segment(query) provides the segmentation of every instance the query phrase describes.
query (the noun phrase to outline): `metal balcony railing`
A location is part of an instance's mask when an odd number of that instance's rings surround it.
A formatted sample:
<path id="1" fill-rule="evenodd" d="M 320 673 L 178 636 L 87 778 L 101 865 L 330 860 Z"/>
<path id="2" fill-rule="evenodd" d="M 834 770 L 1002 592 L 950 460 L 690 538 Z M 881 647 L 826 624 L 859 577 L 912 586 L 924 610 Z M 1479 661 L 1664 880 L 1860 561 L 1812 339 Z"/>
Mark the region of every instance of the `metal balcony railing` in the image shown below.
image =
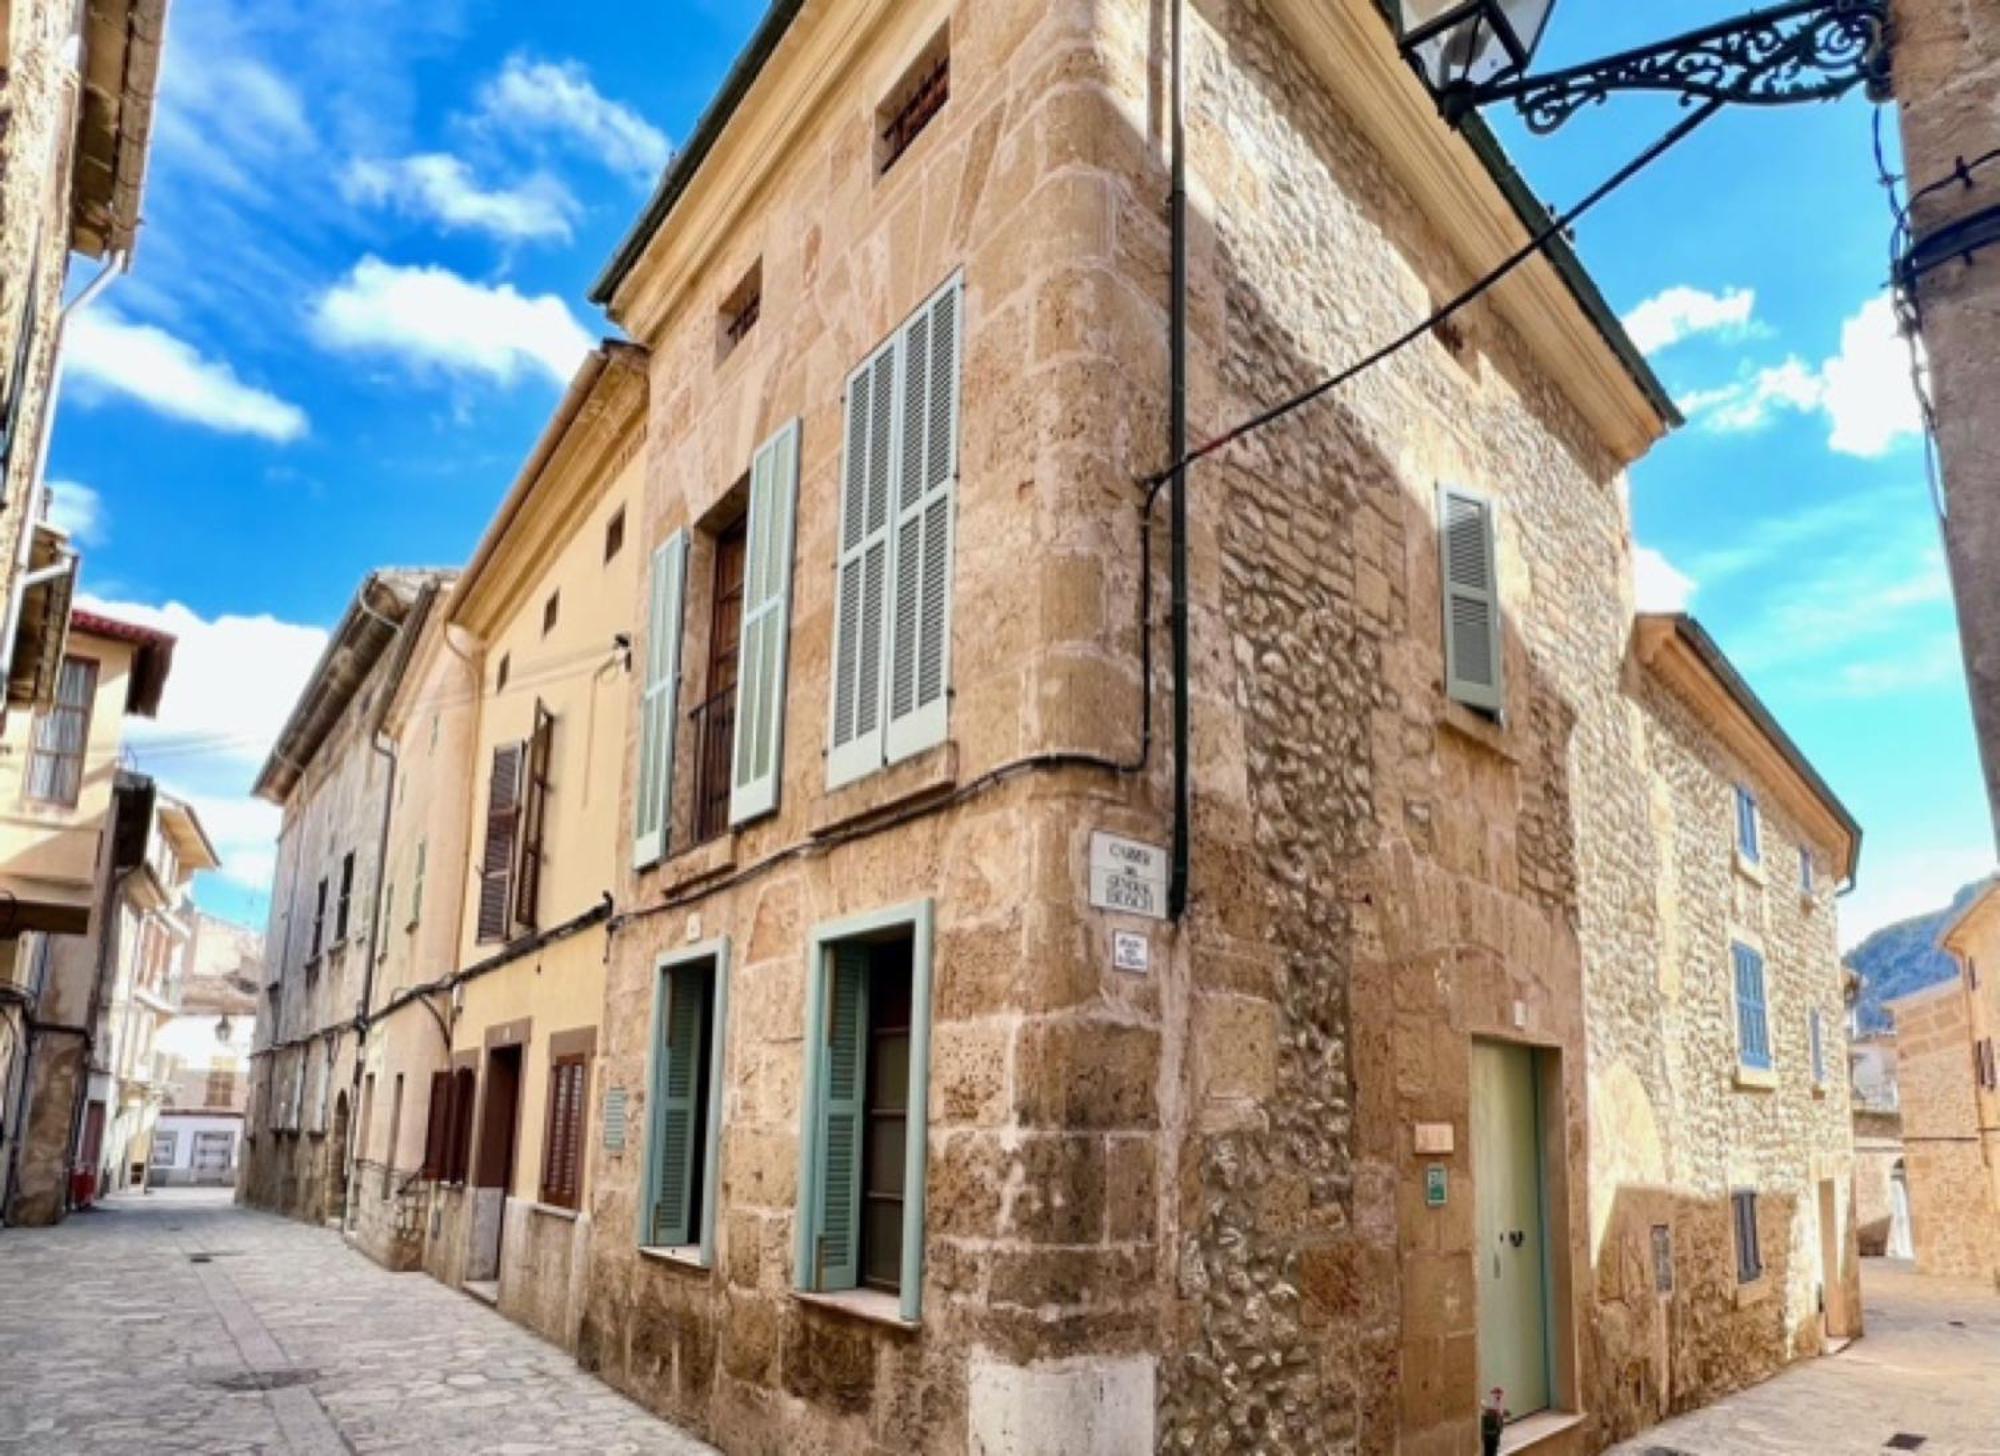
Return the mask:
<path id="1" fill-rule="evenodd" d="M 695 743 L 693 843 L 700 844 L 718 837 L 728 829 L 729 819 L 736 691 L 733 685 L 696 706 L 689 715 Z"/>

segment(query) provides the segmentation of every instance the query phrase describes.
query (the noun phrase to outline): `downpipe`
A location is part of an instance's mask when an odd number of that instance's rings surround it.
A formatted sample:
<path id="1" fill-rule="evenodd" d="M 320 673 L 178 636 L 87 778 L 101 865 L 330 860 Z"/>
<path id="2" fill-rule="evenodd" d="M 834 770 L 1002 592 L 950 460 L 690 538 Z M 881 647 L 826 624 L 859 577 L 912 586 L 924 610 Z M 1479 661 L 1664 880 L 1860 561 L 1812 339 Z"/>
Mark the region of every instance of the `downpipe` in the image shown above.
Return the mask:
<path id="1" fill-rule="evenodd" d="M 1170 341 L 1169 459 L 1174 462 L 1170 518 L 1171 634 L 1174 689 L 1174 770 L 1172 845 L 1168 901 L 1169 917 L 1177 923 L 1185 916 L 1189 898 L 1191 847 L 1191 728 L 1188 551 L 1188 410 L 1187 387 L 1189 330 L 1188 279 L 1188 205 L 1186 181 L 1185 0 L 1171 0 L 1170 239 Z"/>

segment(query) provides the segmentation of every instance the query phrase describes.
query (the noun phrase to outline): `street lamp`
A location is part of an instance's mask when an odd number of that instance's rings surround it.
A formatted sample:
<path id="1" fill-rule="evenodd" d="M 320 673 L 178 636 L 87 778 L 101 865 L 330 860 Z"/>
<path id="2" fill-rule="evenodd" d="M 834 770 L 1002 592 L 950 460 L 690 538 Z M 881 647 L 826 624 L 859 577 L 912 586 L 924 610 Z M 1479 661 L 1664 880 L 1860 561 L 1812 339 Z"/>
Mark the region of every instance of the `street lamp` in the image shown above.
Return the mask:
<path id="1" fill-rule="evenodd" d="M 1402 51 L 1453 126 L 1478 109 L 1503 100 L 1515 106 L 1532 132 L 1552 133 L 1579 110 L 1621 90 L 1675 94 L 1683 99 L 1767 106 L 1836 98 L 1864 83 L 1875 100 L 1889 100 L 1889 0 L 1794 0 L 1644 47 L 1541 75 L 1527 74 L 1556 0 L 1388 0 Z"/>

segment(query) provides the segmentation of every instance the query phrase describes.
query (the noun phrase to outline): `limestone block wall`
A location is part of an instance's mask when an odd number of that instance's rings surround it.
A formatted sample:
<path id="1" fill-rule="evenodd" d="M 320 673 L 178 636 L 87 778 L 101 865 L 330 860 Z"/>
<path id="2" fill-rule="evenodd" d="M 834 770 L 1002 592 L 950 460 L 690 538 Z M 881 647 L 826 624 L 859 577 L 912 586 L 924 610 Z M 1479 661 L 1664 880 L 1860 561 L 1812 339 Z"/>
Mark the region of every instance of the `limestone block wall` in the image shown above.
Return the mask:
<path id="1" fill-rule="evenodd" d="M 1890 1004 L 1897 1032 L 1904 1143 L 1917 1269 L 1924 1273 L 1973 1278 L 2000 1278 L 2000 1222 L 1981 1133 L 1966 991 L 1962 982 L 1954 979 Z"/>

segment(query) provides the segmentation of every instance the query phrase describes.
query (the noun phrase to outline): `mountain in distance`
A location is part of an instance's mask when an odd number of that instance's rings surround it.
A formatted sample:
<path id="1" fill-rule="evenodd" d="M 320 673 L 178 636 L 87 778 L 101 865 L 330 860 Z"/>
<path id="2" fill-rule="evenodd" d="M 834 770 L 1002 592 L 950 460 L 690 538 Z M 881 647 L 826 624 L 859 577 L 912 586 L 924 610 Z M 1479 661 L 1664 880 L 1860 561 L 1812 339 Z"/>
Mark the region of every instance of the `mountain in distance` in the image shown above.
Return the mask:
<path id="1" fill-rule="evenodd" d="M 1858 1008 L 1862 1033 L 1890 1030 L 1893 1022 L 1884 1004 L 1957 975 L 1956 962 L 1936 944 L 1943 927 L 1988 883 L 1980 879 L 1961 888 L 1947 907 L 1878 929 L 1844 958 L 1865 980 Z"/>

